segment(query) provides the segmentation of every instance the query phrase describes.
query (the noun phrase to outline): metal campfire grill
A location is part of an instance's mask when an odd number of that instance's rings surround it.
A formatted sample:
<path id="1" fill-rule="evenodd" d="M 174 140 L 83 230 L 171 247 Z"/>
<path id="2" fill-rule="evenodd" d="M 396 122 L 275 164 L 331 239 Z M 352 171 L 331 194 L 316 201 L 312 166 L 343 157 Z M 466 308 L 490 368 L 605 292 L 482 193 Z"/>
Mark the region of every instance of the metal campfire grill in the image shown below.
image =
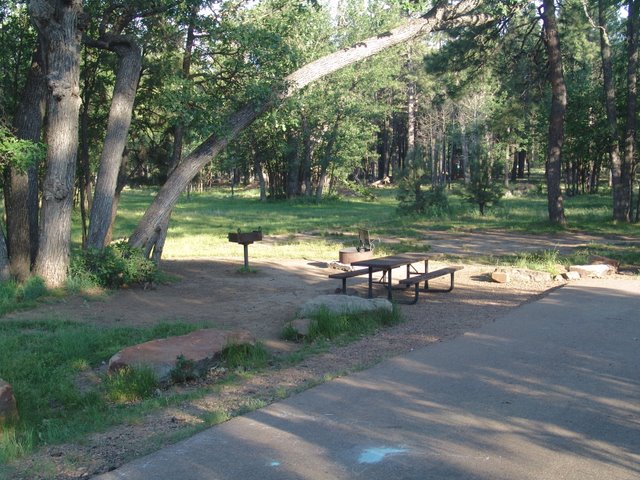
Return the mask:
<path id="1" fill-rule="evenodd" d="M 239 228 L 237 232 L 230 232 L 228 235 L 228 240 L 235 243 L 242 244 L 244 248 L 244 267 L 247 271 L 249 269 L 248 256 L 248 246 L 256 241 L 261 241 L 263 237 L 261 229 L 250 231 L 252 232 L 242 232 Z"/>

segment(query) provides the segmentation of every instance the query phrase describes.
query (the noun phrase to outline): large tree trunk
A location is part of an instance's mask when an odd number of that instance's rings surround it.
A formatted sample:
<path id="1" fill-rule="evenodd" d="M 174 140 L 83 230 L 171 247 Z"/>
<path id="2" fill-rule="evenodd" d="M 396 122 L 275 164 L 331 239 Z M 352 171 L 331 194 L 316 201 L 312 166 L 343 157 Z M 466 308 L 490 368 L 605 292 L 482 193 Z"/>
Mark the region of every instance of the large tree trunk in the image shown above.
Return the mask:
<path id="1" fill-rule="evenodd" d="M 564 138 L 564 120 L 567 102 L 567 95 L 563 72 L 561 52 L 555 9 L 554 0 L 544 0 L 542 14 L 544 31 L 543 35 L 548 55 L 549 75 L 552 92 L 552 99 L 549 123 L 548 145 L 547 152 L 547 172 L 548 206 L 549 220 L 553 223 L 562 225 L 566 223 L 561 185 L 561 168 L 562 150 Z"/>
<path id="2" fill-rule="evenodd" d="M 626 119 L 625 123 L 624 144 L 624 156 L 621 167 L 619 199 L 620 203 L 616 218 L 617 220 L 631 221 L 632 189 L 632 174 L 635 161 L 635 148 L 637 124 L 637 79 L 638 57 L 638 24 L 640 12 L 640 0 L 628 0 L 628 27 L 627 40 L 628 46 Z"/>
<path id="3" fill-rule="evenodd" d="M 177 201 L 181 192 L 202 167 L 221 152 L 229 142 L 254 121 L 258 116 L 309 84 L 342 68 L 372 56 L 391 47 L 436 30 L 465 25 L 476 25 L 490 21 L 488 17 L 481 15 L 474 15 L 473 10 L 482 3 L 481 0 L 463 0 L 454 5 L 442 2 L 420 18 L 412 19 L 399 27 L 358 43 L 353 46 L 323 57 L 304 66 L 291 74 L 284 79 L 284 87 L 273 92 L 272 98 L 258 105 L 250 105 L 230 116 L 227 122 L 227 133 L 220 137 L 214 133 L 188 156 L 167 180 L 143 216 L 129 241 L 133 246 L 144 247 L 156 237 L 156 230 L 167 216 Z"/>
<path id="4" fill-rule="evenodd" d="M 90 217 L 90 223 L 87 244 L 89 248 L 102 248 L 105 244 L 106 237 L 111 225 L 113 205 L 118 176 L 127 139 L 133 111 L 133 107 L 142 63 L 142 51 L 135 41 L 131 38 L 119 35 L 103 38 L 104 47 L 115 52 L 120 57 L 109 115 L 106 135 L 100 161 L 93 202 Z"/>
<path id="5" fill-rule="evenodd" d="M 34 164 L 28 168 L 26 172 L 11 168 L 6 171 L 7 180 L 4 188 L 7 223 L 7 248 L 10 255 L 10 272 L 20 283 L 28 278 L 37 253 L 38 237 L 38 165 Z M 34 54 L 21 99 L 14 121 L 15 134 L 19 138 L 39 142 L 41 141 L 47 93 L 47 88 L 43 68 L 42 50 L 38 48 Z"/>
<path id="6" fill-rule="evenodd" d="M 33 0 L 29 3 L 30 13 L 46 46 L 46 70 L 48 86 L 50 91 L 46 131 L 48 146 L 46 158 L 47 168 L 43 184 L 42 211 L 38 253 L 34 271 L 42 277 L 47 287 L 60 287 L 66 279 L 70 249 L 71 219 L 78 141 L 78 120 L 80 103 L 79 88 L 81 29 L 78 22 L 82 11 L 82 2 L 78 0 L 53 1 Z"/>
<path id="7" fill-rule="evenodd" d="M 609 138 L 609 153 L 611 168 L 613 199 L 613 217 L 617 220 L 626 220 L 624 193 L 622 186 L 622 161 L 620 155 L 619 134 L 617 122 L 616 97 L 611 46 L 607 31 L 606 11 L 607 9 L 604 0 L 598 0 L 598 12 L 603 79 L 603 81 Z"/>

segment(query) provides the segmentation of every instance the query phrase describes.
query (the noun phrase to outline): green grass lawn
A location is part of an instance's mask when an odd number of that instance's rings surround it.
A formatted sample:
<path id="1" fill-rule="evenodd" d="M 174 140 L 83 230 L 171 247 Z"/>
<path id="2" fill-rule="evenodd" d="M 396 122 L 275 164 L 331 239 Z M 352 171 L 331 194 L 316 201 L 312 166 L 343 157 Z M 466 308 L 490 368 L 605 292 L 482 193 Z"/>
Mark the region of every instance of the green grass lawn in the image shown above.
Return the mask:
<path id="1" fill-rule="evenodd" d="M 227 234 L 238 229 L 245 231 L 261 227 L 266 236 L 277 237 L 278 242 L 258 242 L 250 246 L 250 255 L 265 258 L 318 258 L 320 253 L 333 257 L 337 248 L 356 245 L 357 241 L 357 227 L 368 228 L 373 236 L 392 238 L 399 242 L 382 246 L 389 251 L 413 249 L 430 230 L 463 230 L 500 229 L 537 234 L 560 231 L 559 227 L 551 225 L 548 220 L 546 195 L 534 195 L 506 198 L 497 206 L 488 210 L 485 216 L 480 216 L 477 207 L 463 199 L 457 186 L 449 194 L 450 210 L 448 215 L 435 218 L 412 215 L 398 215 L 395 189 L 373 190 L 377 198 L 373 201 L 356 198 L 329 199 L 319 204 L 302 200 L 260 202 L 257 189 L 236 190 L 234 196 L 225 188 L 183 196 L 174 210 L 164 254 L 165 258 L 206 257 L 242 257 L 243 247 L 228 243 Z M 611 219 L 611 200 L 608 194 L 579 196 L 566 199 L 567 231 L 611 235 L 621 234 L 636 236 L 640 234 L 640 224 L 618 224 Z M 113 237 L 126 237 L 131 234 L 145 206 L 149 204 L 154 194 L 153 189 L 124 191 Z M 306 234 L 307 240 L 294 239 L 296 234 Z"/>

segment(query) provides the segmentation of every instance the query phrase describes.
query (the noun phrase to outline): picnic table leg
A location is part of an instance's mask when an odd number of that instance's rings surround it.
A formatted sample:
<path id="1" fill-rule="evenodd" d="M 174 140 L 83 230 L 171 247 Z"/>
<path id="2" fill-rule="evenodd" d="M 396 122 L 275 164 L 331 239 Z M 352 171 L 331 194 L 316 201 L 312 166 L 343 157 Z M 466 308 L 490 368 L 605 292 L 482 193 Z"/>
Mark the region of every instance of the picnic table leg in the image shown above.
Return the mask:
<path id="1" fill-rule="evenodd" d="M 368 298 L 373 298 L 372 288 L 373 278 L 373 267 L 367 267 L 369 268 L 368 273 Z"/>
<path id="2" fill-rule="evenodd" d="M 425 264 L 424 273 L 428 273 L 428 259 L 425 259 L 424 264 Z M 426 290 L 428 290 L 428 281 L 425 281 L 424 288 Z M 420 285 L 418 284 L 417 284 L 418 286 Z"/>
<path id="3" fill-rule="evenodd" d="M 391 267 L 388 271 L 388 300 L 391 301 L 392 301 L 392 271 Z"/>

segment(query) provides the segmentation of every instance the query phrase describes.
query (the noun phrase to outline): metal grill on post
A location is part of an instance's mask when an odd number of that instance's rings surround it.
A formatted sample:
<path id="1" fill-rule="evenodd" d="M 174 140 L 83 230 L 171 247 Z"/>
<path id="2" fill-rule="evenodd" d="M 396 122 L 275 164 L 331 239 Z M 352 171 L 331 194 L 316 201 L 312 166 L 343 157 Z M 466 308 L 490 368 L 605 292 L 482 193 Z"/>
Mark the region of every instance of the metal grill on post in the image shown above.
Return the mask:
<path id="1" fill-rule="evenodd" d="M 261 241 L 263 237 L 261 229 L 250 231 L 252 232 L 242 232 L 239 228 L 237 232 L 229 232 L 228 237 L 229 242 L 237 243 L 243 245 L 244 251 L 244 269 L 248 271 L 249 270 L 248 253 L 248 246 L 256 241 Z"/>

